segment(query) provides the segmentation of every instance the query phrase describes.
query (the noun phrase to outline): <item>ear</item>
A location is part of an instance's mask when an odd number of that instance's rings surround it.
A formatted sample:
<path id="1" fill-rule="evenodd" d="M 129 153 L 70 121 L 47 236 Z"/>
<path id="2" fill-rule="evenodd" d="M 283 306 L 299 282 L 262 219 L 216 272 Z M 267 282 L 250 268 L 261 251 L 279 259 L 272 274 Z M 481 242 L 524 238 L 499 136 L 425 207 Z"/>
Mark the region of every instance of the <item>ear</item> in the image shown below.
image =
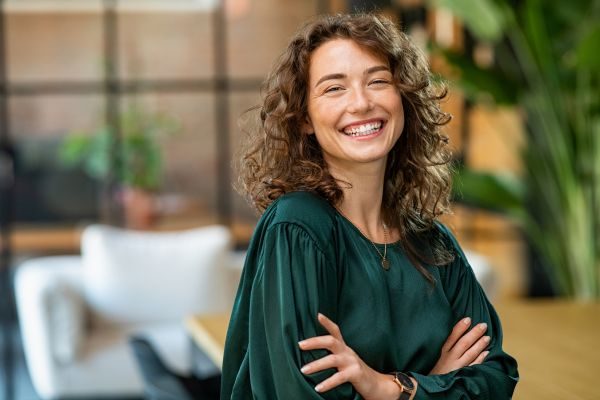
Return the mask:
<path id="1" fill-rule="evenodd" d="M 310 119 L 307 114 L 307 116 L 305 118 L 303 123 L 301 127 L 301 132 L 304 134 L 309 135 L 313 135 L 314 133 L 314 128 Z"/>

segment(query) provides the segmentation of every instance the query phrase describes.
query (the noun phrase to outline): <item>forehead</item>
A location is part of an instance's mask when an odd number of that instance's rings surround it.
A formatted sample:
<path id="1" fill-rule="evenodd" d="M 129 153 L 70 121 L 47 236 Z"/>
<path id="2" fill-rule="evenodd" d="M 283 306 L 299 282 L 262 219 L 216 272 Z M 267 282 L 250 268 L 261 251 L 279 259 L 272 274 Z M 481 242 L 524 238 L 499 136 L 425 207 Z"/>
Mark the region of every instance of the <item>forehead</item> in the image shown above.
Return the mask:
<path id="1" fill-rule="evenodd" d="M 318 75 L 332 73 L 345 73 L 353 70 L 366 69 L 375 65 L 384 65 L 389 67 L 389 63 L 385 57 L 379 54 L 372 49 L 358 43 L 351 39 L 336 38 L 327 41 L 318 47 L 311 53 L 309 67 L 309 80 L 318 79 Z"/>

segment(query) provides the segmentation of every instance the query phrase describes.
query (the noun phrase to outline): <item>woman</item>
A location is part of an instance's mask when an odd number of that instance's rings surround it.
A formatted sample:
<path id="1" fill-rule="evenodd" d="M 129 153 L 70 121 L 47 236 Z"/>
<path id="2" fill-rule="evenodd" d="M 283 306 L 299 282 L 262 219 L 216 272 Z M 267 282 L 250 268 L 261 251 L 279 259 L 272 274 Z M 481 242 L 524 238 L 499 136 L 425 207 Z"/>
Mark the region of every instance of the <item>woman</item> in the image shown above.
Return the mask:
<path id="1" fill-rule="evenodd" d="M 252 134 L 242 164 L 242 187 L 260 211 L 264 211 L 251 241 L 228 332 L 223 368 L 221 399 L 425 399 L 510 399 L 518 378 L 516 361 L 503 351 L 500 320 L 481 289 L 452 234 L 435 219 L 447 211 L 449 187 L 447 140 L 438 131 L 450 118 L 439 110 L 438 103 L 446 94 L 436 95 L 430 84 L 430 73 L 421 53 L 389 20 L 371 15 L 342 15 L 318 18 L 304 26 L 292 40 L 267 79 L 259 126 Z"/>

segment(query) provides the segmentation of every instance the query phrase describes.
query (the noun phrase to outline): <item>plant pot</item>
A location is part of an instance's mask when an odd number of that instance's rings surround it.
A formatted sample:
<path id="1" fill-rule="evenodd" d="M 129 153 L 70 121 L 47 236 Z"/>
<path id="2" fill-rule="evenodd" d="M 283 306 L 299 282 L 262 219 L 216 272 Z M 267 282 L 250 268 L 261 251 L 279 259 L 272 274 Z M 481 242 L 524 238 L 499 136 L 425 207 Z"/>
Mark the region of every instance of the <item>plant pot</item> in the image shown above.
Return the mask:
<path id="1" fill-rule="evenodd" d="M 122 206 L 125 225 L 128 229 L 145 230 L 151 229 L 156 221 L 158 215 L 155 203 L 155 193 L 143 189 L 127 187 L 120 189 L 120 199 Z"/>

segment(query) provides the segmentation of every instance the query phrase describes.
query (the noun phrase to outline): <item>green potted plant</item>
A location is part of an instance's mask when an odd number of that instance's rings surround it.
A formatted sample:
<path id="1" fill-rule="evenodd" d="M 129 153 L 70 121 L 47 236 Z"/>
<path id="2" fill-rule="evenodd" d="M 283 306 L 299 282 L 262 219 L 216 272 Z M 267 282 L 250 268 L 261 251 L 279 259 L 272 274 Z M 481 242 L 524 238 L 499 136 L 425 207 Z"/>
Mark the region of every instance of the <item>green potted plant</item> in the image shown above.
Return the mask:
<path id="1" fill-rule="evenodd" d="M 60 147 L 59 156 L 62 163 L 68 167 L 80 166 L 90 177 L 102 181 L 107 181 L 110 175 L 119 185 L 117 199 L 123 208 L 126 226 L 136 229 L 144 229 L 150 227 L 156 216 L 154 198 L 161 185 L 162 173 L 162 157 L 160 140 L 180 130 L 178 123 L 172 118 L 160 113 L 148 113 L 133 105 L 119 116 L 120 140 L 116 143 L 116 136 L 112 129 L 106 125 L 91 131 L 75 131 L 67 136 Z M 112 152 L 115 143 L 119 152 L 115 164 Z"/>
<path id="2" fill-rule="evenodd" d="M 522 177 L 510 177 L 459 169 L 457 195 L 469 204 L 503 212 L 515 217 L 547 269 L 556 292 L 562 295 L 583 300 L 600 299 L 600 96 L 600 53 L 597 47 L 600 40 L 600 4 L 591 0 L 575 2 L 524 0 L 516 3 L 508 0 L 434 0 L 432 4 L 450 10 L 480 42 L 494 47 L 495 63 L 485 68 L 478 65 L 467 55 L 444 49 L 438 49 L 449 63 L 459 71 L 459 82 L 467 96 L 477 102 L 483 92 L 497 103 L 517 107 L 523 111 L 528 141 L 521 158 L 525 169 Z"/>

